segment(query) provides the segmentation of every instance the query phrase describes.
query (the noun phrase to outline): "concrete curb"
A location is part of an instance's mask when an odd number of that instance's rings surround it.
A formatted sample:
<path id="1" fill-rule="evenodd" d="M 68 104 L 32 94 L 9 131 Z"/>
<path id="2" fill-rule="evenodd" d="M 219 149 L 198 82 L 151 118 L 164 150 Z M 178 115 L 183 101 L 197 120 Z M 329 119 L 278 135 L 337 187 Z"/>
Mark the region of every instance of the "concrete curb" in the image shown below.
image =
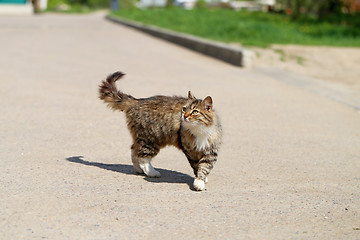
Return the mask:
<path id="1" fill-rule="evenodd" d="M 242 67 L 252 67 L 255 57 L 255 55 L 252 51 L 227 45 L 223 43 L 213 41 L 201 38 L 186 34 L 163 29 L 158 27 L 147 25 L 137 22 L 125 19 L 108 15 L 105 18 L 113 22 L 128 26 L 144 32 L 156 37 L 160 38 L 193 50 L 209 56 L 213 57 L 231 64 Z"/>

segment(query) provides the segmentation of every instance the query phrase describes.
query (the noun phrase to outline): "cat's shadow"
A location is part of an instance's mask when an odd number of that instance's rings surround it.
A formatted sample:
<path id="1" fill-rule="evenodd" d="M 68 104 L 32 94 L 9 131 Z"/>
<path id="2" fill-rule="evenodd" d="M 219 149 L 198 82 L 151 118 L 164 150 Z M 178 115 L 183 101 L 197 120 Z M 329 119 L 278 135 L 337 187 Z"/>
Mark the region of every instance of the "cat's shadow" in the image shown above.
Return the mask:
<path id="1" fill-rule="evenodd" d="M 103 163 L 86 161 L 83 156 L 75 156 L 66 158 L 67 161 L 75 163 L 82 164 L 88 166 L 98 167 L 99 168 L 124 174 L 133 175 L 143 176 L 145 181 L 156 183 L 184 183 L 188 185 L 190 189 L 195 191 L 192 184 L 193 178 L 187 174 L 182 173 L 175 171 L 158 168 L 156 168 L 161 174 L 161 178 L 150 178 L 143 174 L 139 174 L 135 172 L 132 165 L 120 164 L 107 164 Z"/>

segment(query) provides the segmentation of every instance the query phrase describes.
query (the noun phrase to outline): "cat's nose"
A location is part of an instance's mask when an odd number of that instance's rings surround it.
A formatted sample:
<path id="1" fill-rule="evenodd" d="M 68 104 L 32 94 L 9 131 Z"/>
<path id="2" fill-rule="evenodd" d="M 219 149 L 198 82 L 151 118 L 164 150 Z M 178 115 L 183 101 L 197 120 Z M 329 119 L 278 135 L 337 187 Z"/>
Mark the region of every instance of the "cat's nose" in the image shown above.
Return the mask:
<path id="1" fill-rule="evenodd" d="M 184 118 L 187 119 L 190 115 L 190 113 L 184 113 Z"/>

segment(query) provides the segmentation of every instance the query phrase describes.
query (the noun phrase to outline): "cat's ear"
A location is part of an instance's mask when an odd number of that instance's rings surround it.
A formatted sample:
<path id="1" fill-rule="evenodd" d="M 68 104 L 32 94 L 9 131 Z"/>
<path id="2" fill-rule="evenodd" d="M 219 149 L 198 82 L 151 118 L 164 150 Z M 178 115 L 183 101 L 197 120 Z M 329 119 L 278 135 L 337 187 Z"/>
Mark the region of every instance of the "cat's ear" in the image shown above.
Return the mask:
<path id="1" fill-rule="evenodd" d="M 188 93 L 188 99 L 193 100 L 193 101 L 196 100 L 196 99 L 192 93 L 191 92 L 190 90 Z"/>
<path id="2" fill-rule="evenodd" d="M 209 96 L 208 96 L 202 101 L 203 103 L 203 105 L 205 109 L 209 111 L 210 110 L 212 109 L 213 103 L 212 98 Z"/>

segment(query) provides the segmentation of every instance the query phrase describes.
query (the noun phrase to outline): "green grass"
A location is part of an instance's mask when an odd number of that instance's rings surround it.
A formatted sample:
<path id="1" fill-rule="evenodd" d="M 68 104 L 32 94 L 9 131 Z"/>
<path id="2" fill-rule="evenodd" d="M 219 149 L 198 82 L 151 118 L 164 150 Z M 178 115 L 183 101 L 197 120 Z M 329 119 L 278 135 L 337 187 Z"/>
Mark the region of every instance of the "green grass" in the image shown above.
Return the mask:
<path id="1" fill-rule="evenodd" d="M 72 13 L 78 13 L 85 14 L 94 12 L 99 10 L 103 10 L 107 8 L 109 4 L 108 0 L 48 0 L 48 4 L 46 12 L 47 11 L 51 12 Z M 59 6 L 63 4 L 63 5 L 67 5 L 68 9 L 64 10 L 59 9 Z"/>
<path id="2" fill-rule="evenodd" d="M 299 56 L 295 56 L 295 57 L 297 64 L 304 66 L 305 64 L 305 59 L 304 58 Z"/>
<path id="3" fill-rule="evenodd" d="M 283 62 L 287 61 L 286 60 L 286 56 L 284 50 L 280 49 L 273 49 L 274 52 L 279 54 L 280 56 L 280 60 Z"/>
<path id="4" fill-rule="evenodd" d="M 55 8 L 49 8 L 45 11 L 48 12 L 56 12 L 60 13 L 77 14 L 86 14 L 91 13 L 97 10 L 95 9 L 91 9 L 85 6 L 77 5 L 73 5 L 69 7 L 71 8 L 67 10 L 59 10 Z"/>
<path id="5" fill-rule="evenodd" d="M 324 21 L 306 20 L 293 21 L 288 17 L 284 15 L 258 12 L 235 11 L 227 9 L 205 9 L 185 10 L 177 8 L 163 9 L 149 9 L 145 10 L 135 9 L 124 9 L 110 14 L 133 20 L 140 22 L 194 35 L 206 38 L 229 43 L 240 43 L 244 45 L 248 45 L 266 47 L 272 44 L 288 44 L 311 45 L 346 46 L 360 46 L 360 20 L 359 16 L 352 21 L 352 25 L 346 24 L 337 24 Z"/>

